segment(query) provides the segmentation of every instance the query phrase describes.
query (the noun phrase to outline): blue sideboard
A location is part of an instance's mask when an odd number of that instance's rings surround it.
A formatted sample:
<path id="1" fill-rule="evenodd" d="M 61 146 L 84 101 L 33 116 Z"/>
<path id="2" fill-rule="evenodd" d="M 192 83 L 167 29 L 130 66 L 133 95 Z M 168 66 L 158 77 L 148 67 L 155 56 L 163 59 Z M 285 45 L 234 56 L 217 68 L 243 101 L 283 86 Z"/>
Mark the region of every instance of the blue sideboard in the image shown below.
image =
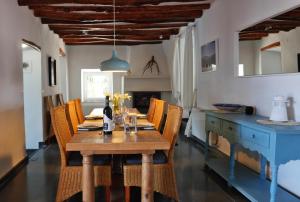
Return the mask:
<path id="1" fill-rule="evenodd" d="M 281 188 L 277 186 L 277 180 L 278 168 L 280 164 L 284 164 L 292 160 L 296 160 L 300 159 L 300 126 L 288 126 L 264 125 L 257 123 L 257 119 L 267 119 L 266 117 L 231 113 L 220 113 L 213 111 L 206 111 L 206 119 L 205 123 L 206 137 L 206 147 L 205 151 L 206 165 L 215 171 L 228 181 L 229 184 L 234 187 L 252 201 L 266 201 L 275 202 L 300 201 L 300 199 L 294 196 Z M 245 148 L 259 153 L 260 155 L 261 170 L 259 175 L 235 162 L 235 151 L 236 145 L 240 145 Z M 227 139 L 230 144 L 230 157 L 226 161 L 226 157 L 222 158 L 210 158 L 209 135 L 211 131 Z M 272 180 L 270 183 L 266 178 L 266 167 L 267 161 L 269 161 L 272 173 Z"/>

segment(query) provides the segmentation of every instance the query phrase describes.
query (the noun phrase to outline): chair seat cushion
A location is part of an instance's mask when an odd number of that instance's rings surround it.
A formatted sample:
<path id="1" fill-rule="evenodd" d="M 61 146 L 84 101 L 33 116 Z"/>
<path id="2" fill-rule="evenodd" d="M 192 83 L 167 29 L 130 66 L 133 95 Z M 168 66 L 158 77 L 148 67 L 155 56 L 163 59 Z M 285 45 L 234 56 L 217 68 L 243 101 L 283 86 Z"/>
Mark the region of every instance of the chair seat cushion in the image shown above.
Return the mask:
<path id="1" fill-rule="evenodd" d="M 142 155 L 140 154 L 137 154 L 133 155 L 127 155 L 125 160 L 125 164 L 132 165 L 142 164 Z M 162 164 L 167 163 L 167 159 L 168 160 L 166 155 L 165 155 L 164 151 L 156 151 L 154 155 L 153 156 L 153 164 Z"/>
<path id="2" fill-rule="evenodd" d="M 81 156 L 80 152 L 70 152 L 68 156 L 68 166 L 82 166 L 82 154 Z M 111 156 L 109 155 L 93 155 L 93 164 L 96 165 L 106 165 L 110 164 L 111 160 Z"/>

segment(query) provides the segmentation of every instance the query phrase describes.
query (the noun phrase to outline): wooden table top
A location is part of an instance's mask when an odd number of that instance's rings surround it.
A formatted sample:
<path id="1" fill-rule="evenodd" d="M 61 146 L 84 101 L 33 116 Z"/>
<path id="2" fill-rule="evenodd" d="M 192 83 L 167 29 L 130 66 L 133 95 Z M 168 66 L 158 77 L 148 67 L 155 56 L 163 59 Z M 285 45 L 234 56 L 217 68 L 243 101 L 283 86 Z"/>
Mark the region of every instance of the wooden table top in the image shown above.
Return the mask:
<path id="1" fill-rule="evenodd" d="M 97 154 L 128 154 L 149 153 L 153 153 L 157 150 L 169 150 L 170 146 L 169 142 L 157 131 L 140 131 L 136 134 L 125 135 L 123 131 L 113 131 L 113 135 L 103 135 L 102 132 L 97 131 L 81 132 L 74 135 L 69 143 L 67 143 L 66 150 L 69 151 L 81 151 L 82 153 Z"/>

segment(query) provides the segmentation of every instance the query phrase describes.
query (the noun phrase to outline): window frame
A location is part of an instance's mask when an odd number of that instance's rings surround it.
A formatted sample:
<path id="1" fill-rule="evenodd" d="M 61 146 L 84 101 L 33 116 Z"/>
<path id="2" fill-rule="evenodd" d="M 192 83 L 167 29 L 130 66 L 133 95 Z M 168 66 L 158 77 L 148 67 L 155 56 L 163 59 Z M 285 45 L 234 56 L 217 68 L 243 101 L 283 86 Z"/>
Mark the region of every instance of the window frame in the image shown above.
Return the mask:
<path id="1" fill-rule="evenodd" d="M 87 103 L 104 103 L 105 101 L 105 97 L 101 98 L 91 98 L 87 97 L 86 92 L 86 88 L 85 77 L 90 74 L 100 74 L 98 73 L 104 74 L 108 77 L 111 83 L 110 88 L 108 93 L 112 94 L 113 92 L 113 73 L 111 72 L 101 72 L 101 70 L 100 69 L 90 68 L 83 68 L 85 69 L 81 69 L 81 98 L 82 102 Z"/>

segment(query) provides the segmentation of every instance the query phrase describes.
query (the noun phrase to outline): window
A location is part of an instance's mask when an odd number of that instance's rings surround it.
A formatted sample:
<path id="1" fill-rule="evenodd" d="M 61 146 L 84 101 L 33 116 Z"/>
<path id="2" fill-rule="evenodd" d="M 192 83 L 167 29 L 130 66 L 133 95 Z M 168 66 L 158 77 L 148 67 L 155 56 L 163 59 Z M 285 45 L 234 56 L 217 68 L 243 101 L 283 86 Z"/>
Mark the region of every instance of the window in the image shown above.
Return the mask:
<path id="1" fill-rule="evenodd" d="M 113 77 L 112 73 L 108 72 L 102 72 L 98 69 L 82 69 L 81 72 L 81 97 L 83 102 L 103 102 L 105 98 L 105 94 L 108 93 L 112 94 L 113 90 Z"/>
<path id="2" fill-rule="evenodd" d="M 238 72 L 238 76 L 244 76 L 244 64 L 239 64 Z"/>

